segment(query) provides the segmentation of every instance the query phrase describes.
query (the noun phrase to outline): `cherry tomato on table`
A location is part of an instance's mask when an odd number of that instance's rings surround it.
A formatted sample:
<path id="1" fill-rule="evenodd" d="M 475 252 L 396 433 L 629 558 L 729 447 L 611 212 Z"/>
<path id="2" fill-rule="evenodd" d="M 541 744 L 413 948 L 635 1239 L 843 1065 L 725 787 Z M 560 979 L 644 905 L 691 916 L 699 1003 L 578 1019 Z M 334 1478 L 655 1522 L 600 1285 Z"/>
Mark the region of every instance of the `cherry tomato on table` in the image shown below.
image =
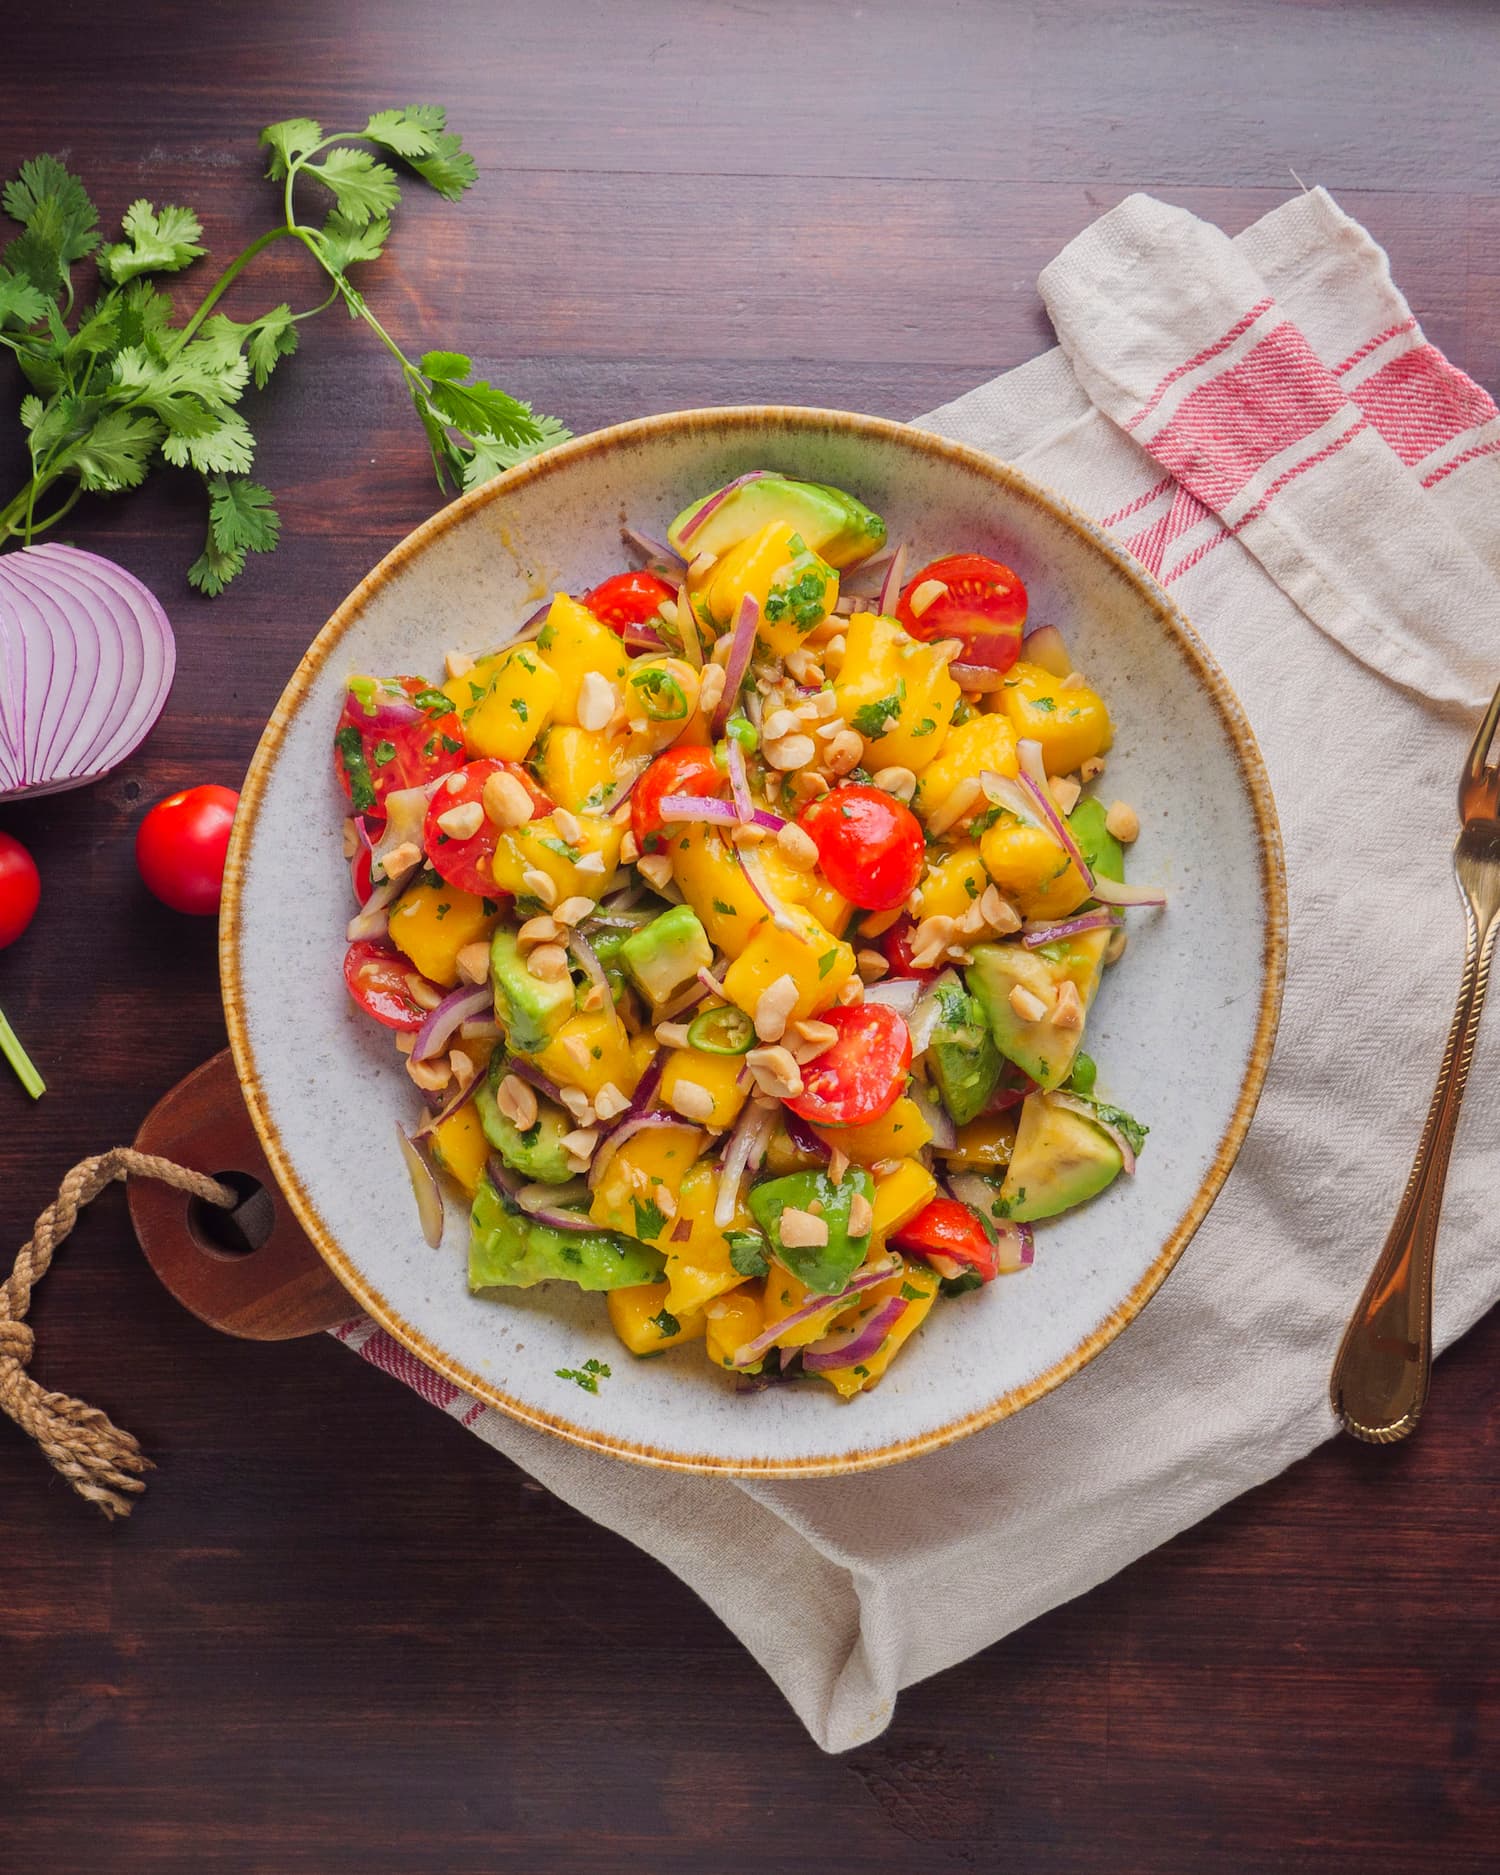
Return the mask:
<path id="1" fill-rule="evenodd" d="M 939 1275 L 950 1279 L 971 1272 L 987 1283 L 998 1275 L 997 1249 L 970 1208 L 954 1199 L 938 1197 L 891 1235 L 891 1241 L 899 1248 L 923 1258 Z"/>
<path id="2" fill-rule="evenodd" d="M 484 786 L 493 774 L 505 772 L 521 783 L 531 801 L 532 819 L 551 811 L 554 804 L 519 764 L 486 757 L 453 772 L 434 792 L 425 818 L 423 842 L 429 861 L 446 882 L 481 897 L 495 893 L 493 860 L 502 829 L 484 815 L 477 830 L 470 837 L 458 838 L 444 831 L 439 821 L 453 809 L 473 803 L 482 805 Z"/>
<path id="3" fill-rule="evenodd" d="M 359 940 L 348 946 L 343 967 L 345 982 L 351 996 L 365 1012 L 387 1028 L 411 1033 L 419 1029 L 430 1012 L 414 999 L 408 979 L 419 975 L 409 961 L 391 945 L 374 940 Z M 436 989 L 440 998 L 444 991 Z"/>
<path id="4" fill-rule="evenodd" d="M 389 792 L 423 785 L 465 764 L 462 724 L 450 698 L 413 676 L 390 678 L 352 678 L 335 735 L 334 759 L 337 776 L 357 813 L 377 811 Z"/>
<path id="5" fill-rule="evenodd" d="M 150 809 L 141 822 L 136 835 L 136 859 L 142 879 L 156 898 L 173 910 L 192 915 L 212 915 L 218 911 L 230 832 L 239 797 L 235 791 L 218 785 L 202 785 L 168 796 Z"/>
<path id="6" fill-rule="evenodd" d="M 1004 671 L 1018 658 L 1027 615 L 1027 590 L 1013 571 L 1002 563 L 980 555 L 964 554 L 941 558 L 921 570 L 902 590 L 895 615 L 912 635 L 925 641 L 958 637 L 964 644 L 963 661 Z M 927 582 L 939 582 L 948 589 L 917 615 L 911 605 L 912 596 Z"/>
<path id="7" fill-rule="evenodd" d="M 877 1118 L 889 1110 L 903 1091 L 912 1055 L 911 1037 L 903 1016 L 886 1004 L 865 1003 L 828 1009 L 818 1018 L 838 1030 L 837 1039 L 802 1067 L 803 1093 L 784 1102 L 792 1112 L 817 1126 L 854 1126 Z"/>
<path id="8" fill-rule="evenodd" d="M 0 832 L 0 950 L 13 943 L 27 930 L 37 909 L 40 896 L 40 880 L 38 870 L 27 849 L 11 835 Z"/>
<path id="9" fill-rule="evenodd" d="M 905 805 L 880 788 L 859 784 L 840 785 L 804 809 L 798 822 L 817 844 L 821 869 L 833 888 L 859 908 L 889 911 L 904 902 L 920 879 L 926 848 L 921 825 Z"/>
<path id="10" fill-rule="evenodd" d="M 618 632 L 623 632 L 628 626 L 649 624 L 656 617 L 663 602 L 676 599 L 676 590 L 654 574 L 639 570 L 614 575 L 586 594 L 582 602 L 599 620 Z"/>
<path id="11" fill-rule="evenodd" d="M 682 794 L 708 799 L 715 797 L 727 785 L 725 776 L 715 764 L 711 750 L 701 745 L 671 749 L 656 758 L 640 777 L 630 797 L 632 829 L 642 853 L 654 851 L 663 825 L 659 803 L 665 795 Z"/>

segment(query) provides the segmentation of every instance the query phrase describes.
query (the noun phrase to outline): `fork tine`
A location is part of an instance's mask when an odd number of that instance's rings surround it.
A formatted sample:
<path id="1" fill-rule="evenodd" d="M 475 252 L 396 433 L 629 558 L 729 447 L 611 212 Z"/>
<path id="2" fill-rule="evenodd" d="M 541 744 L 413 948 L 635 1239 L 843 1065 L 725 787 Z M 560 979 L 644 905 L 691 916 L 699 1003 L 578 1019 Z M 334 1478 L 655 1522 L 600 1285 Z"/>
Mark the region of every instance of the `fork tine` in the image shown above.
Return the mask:
<path id="1" fill-rule="evenodd" d="M 1470 750 L 1459 788 L 1460 817 L 1465 820 L 1478 817 L 1493 818 L 1496 810 L 1497 782 L 1500 778 L 1500 771 L 1487 766 L 1486 759 L 1500 723 L 1500 687 L 1497 688 Z"/>

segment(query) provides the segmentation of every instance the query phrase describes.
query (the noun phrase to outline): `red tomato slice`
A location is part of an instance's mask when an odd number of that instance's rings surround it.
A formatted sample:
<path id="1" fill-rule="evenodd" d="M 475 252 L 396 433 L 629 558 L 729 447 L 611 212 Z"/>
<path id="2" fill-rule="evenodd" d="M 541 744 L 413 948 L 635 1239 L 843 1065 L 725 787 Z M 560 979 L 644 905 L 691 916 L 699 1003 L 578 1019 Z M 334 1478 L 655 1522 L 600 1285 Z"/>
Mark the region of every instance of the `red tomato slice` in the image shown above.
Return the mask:
<path id="1" fill-rule="evenodd" d="M 984 1282 L 993 1281 L 998 1273 L 997 1250 L 975 1215 L 967 1206 L 953 1199 L 936 1198 L 890 1236 L 893 1243 L 904 1251 L 908 1251 L 926 1260 L 941 1276 L 950 1279 L 971 1271 Z"/>
<path id="2" fill-rule="evenodd" d="M 351 863 L 351 885 L 357 902 L 362 906 L 369 898 L 373 890 L 372 863 L 371 849 L 361 843 L 357 848 Z"/>
<path id="3" fill-rule="evenodd" d="M 980 555 L 966 554 L 943 557 L 922 569 L 903 589 L 895 614 L 911 635 L 925 641 L 957 637 L 965 642 L 964 661 L 1007 670 L 1018 658 L 1027 615 L 1027 594 L 1023 583 L 1007 565 Z M 910 605 L 913 594 L 928 581 L 941 582 L 947 589 L 917 616 Z"/>
<path id="4" fill-rule="evenodd" d="M 641 852 L 655 851 L 662 825 L 660 802 L 666 794 L 685 794 L 703 798 L 714 798 L 726 785 L 726 777 L 718 768 L 709 749 L 701 745 L 671 749 L 655 759 L 640 777 L 631 795 L 632 829 Z"/>
<path id="5" fill-rule="evenodd" d="M 450 698 L 413 676 L 394 678 L 352 678 L 335 737 L 335 770 L 357 813 L 377 809 L 389 792 L 423 785 L 464 765 L 465 756 L 461 722 Z"/>
<path id="6" fill-rule="evenodd" d="M 848 1006 L 836 1006 L 818 1017 L 838 1030 L 838 1038 L 802 1068 L 803 1093 L 785 1103 L 798 1116 L 817 1126 L 853 1126 L 875 1119 L 890 1109 L 902 1092 L 912 1055 L 911 1037 L 903 1017 L 887 1004 L 865 1003 Z"/>
<path id="7" fill-rule="evenodd" d="M 471 803 L 481 804 L 485 784 L 494 773 L 508 773 L 521 782 L 532 802 L 532 819 L 551 811 L 553 804 L 519 764 L 486 757 L 468 764 L 448 777 L 433 793 L 424 824 L 424 847 L 433 867 L 445 881 L 482 898 L 496 893 L 492 862 L 502 830 L 483 815 L 477 831 L 468 838 L 456 838 L 443 830 L 438 821 L 452 809 Z"/>
<path id="8" fill-rule="evenodd" d="M 407 979 L 418 974 L 408 960 L 392 946 L 373 940 L 359 940 L 348 946 L 343 967 L 346 986 L 356 1003 L 370 1016 L 387 1028 L 412 1033 L 421 1027 L 429 1012 L 413 998 Z M 433 986 L 439 999 L 444 995 L 443 989 Z"/>
<path id="9" fill-rule="evenodd" d="M 920 879 L 926 849 L 922 828 L 908 807 L 880 788 L 859 784 L 841 784 L 803 810 L 799 823 L 817 844 L 822 871 L 834 889 L 862 909 L 890 910 L 904 902 Z"/>
<path id="10" fill-rule="evenodd" d="M 893 977 L 914 977 L 925 984 L 933 982 L 942 971 L 937 968 L 921 970 L 914 965 L 911 940 L 917 923 L 909 914 L 905 914 L 876 941 L 889 962 Z"/>
<path id="11" fill-rule="evenodd" d="M 621 633 L 629 626 L 646 624 L 656 618 L 663 601 L 676 599 L 676 590 L 655 575 L 643 570 L 615 574 L 585 595 L 582 603 L 602 622 Z"/>

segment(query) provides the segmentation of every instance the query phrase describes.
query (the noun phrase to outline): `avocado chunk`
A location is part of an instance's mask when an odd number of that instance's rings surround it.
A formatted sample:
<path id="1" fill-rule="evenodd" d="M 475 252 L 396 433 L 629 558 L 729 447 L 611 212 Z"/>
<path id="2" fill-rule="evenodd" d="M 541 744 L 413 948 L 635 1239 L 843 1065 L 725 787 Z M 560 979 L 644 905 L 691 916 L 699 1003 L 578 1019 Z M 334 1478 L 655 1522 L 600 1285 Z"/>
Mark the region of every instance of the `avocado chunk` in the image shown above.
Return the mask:
<path id="1" fill-rule="evenodd" d="M 688 904 L 676 905 L 624 939 L 619 948 L 620 959 L 639 988 L 655 1004 L 663 1003 L 701 968 L 706 969 L 712 963 L 713 952 L 701 923 Z"/>
<path id="2" fill-rule="evenodd" d="M 487 1176 L 481 1180 L 471 1213 L 469 1256 L 469 1287 L 473 1294 L 500 1287 L 527 1288 L 549 1280 L 570 1281 L 585 1291 L 602 1291 L 662 1280 L 664 1263 L 662 1251 L 605 1229 L 566 1230 L 539 1222 L 520 1209 Z"/>
<path id="3" fill-rule="evenodd" d="M 883 520 L 854 497 L 837 488 L 763 473 L 728 490 L 709 517 L 683 541 L 682 530 L 721 490 L 692 503 L 677 516 L 667 532 L 670 545 L 690 561 L 704 552 L 719 555 L 771 523 L 783 523 L 799 533 L 808 551 L 840 570 L 854 565 L 883 547 L 887 534 Z"/>
<path id="4" fill-rule="evenodd" d="M 1072 980 L 1086 1010 L 1097 992 L 1110 931 L 1100 928 L 1029 951 L 1019 944 L 986 944 L 975 947 L 966 978 L 970 992 L 980 1005 L 998 1051 L 1044 1089 L 1058 1088 L 1067 1080 L 1083 1038 L 1084 1029 L 1057 1029 L 1048 1015 L 1035 1023 L 1022 1020 L 1010 1004 L 1010 992 L 1018 985 L 1032 992 L 1051 1012 L 1062 982 Z"/>
<path id="5" fill-rule="evenodd" d="M 956 1125 L 964 1125 L 982 1112 L 999 1082 L 1003 1061 L 991 1034 L 984 1007 L 967 991 L 955 973 L 947 971 L 928 992 L 937 999 L 939 1014 L 928 1041 L 927 1058 L 929 1072 L 947 1111 Z"/>
<path id="6" fill-rule="evenodd" d="M 1123 848 L 1106 827 L 1106 809 L 1096 797 L 1087 797 L 1079 801 L 1067 820 L 1067 824 L 1092 873 L 1122 883 L 1125 877 Z"/>
<path id="7" fill-rule="evenodd" d="M 504 1028 L 511 1049 L 527 1054 L 541 1052 L 574 1009 L 575 998 L 571 977 L 566 975 L 559 981 L 545 981 L 531 975 L 520 953 L 515 932 L 503 925 L 495 931 L 491 944 L 491 978 L 497 1019 Z"/>
<path id="8" fill-rule="evenodd" d="M 496 1091 L 509 1066 L 498 1051 L 483 1082 L 475 1093 L 476 1110 L 487 1141 L 508 1167 L 530 1180 L 551 1184 L 566 1184 L 573 1175 L 561 1140 L 574 1126 L 572 1119 L 549 1101 L 539 1099 L 537 1121 L 523 1131 L 497 1109 Z"/>
<path id="9" fill-rule="evenodd" d="M 1014 1222 L 1031 1221 L 1054 1216 L 1097 1195 L 1117 1177 L 1124 1163 L 1118 1146 L 1099 1126 L 1071 1109 L 1054 1105 L 1043 1093 L 1029 1095 L 1023 1103 L 1014 1152 L 1001 1190 L 999 1211 Z"/>
<path id="10" fill-rule="evenodd" d="M 843 1289 L 868 1252 L 869 1231 L 853 1236 L 849 1229 L 850 1210 L 856 1193 L 873 1202 L 873 1179 L 863 1168 L 849 1167 L 838 1185 L 823 1171 L 801 1171 L 759 1184 L 750 1190 L 748 1201 L 752 1216 L 769 1239 L 777 1259 L 812 1292 L 834 1294 Z M 827 1226 L 826 1245 L 786 1245 L 781 1234 L 782 1215 L 790 1208 L 808 1212 L 815 1201 L 821 1207 L 817 1214 Z"/>

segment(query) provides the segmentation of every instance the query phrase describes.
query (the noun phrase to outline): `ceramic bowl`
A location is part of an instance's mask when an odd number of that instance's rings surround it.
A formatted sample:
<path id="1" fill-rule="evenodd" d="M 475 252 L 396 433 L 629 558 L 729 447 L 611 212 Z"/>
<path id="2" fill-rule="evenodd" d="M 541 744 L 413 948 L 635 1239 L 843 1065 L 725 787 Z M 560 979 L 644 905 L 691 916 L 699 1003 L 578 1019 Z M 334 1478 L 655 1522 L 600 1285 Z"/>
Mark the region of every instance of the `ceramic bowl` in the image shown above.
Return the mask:
<path id="1" fill-rule="evenodd" d="M 1234 695 L 1182 616 L 1142 568 L 1086 517 L 1012 469 L 975 451 L 889 421 L 807 409 L 760 407 L 660 415 L 578 439 L 455 502 L 406 539 L 358 586 L 319 633 L 275 708 L 250 769 L 230 851 L 221 932 L 223 989 L 233 1050 L 255 1127 L 303 1227 L 356 1301 L 415 1354 L 476 1398 L 588 1448 L 660 1466 L 723 1474 L 812 1475 L 855 1471 L 919 1454 L 1017 1411 L 1071 1376 L 1132 1321 L 1174 1266 L 1222 1184 L 1247 1128 L 1268 1064 L 1280 992 L 1284 898 L 1274 807 L 1259 753 Z M 1131 878 L 1168 887 L 1166 910 L 1129 912 L 1129 952 L 1109 973 L 1087 1029 L 1103 1092 L 1151 1127 L 1138 1175 L 1038 1231 L 1035 1266 L 935 1310 L 877 1389 L 846 1404 L 812 1383 L 743 1394 L 694 1347 L 651 1360 L 632 1360 L 610 1332 L 603 1299 L 553 1283 L 497 1301 L 470 1298 L 465 1283 L 466 1217 L 452 1197 L 442 1249 L 425 1246 L 394 1134 L 420 1107 L 389 1036 L 354 1011 L 339 974 L 351 904 L 330 743 L 350 672 L 439 673 L 447 650 L 493 648 L 555 587 L 580 592 L 622 565 L 621 521 L 658 533 L 688 500 L 755 466 L 847 487 L 883 515 L 916 564 L 960 546 L 1011 564 L 1029 587 L 1032 623 L 1056 622 L 1115 719 L 1106 793 L 1137 805 L 1144 830 L 1130 857 Z M 613 1368 L 594 1396 L 556 1375 L 593 1355 Z"/>

